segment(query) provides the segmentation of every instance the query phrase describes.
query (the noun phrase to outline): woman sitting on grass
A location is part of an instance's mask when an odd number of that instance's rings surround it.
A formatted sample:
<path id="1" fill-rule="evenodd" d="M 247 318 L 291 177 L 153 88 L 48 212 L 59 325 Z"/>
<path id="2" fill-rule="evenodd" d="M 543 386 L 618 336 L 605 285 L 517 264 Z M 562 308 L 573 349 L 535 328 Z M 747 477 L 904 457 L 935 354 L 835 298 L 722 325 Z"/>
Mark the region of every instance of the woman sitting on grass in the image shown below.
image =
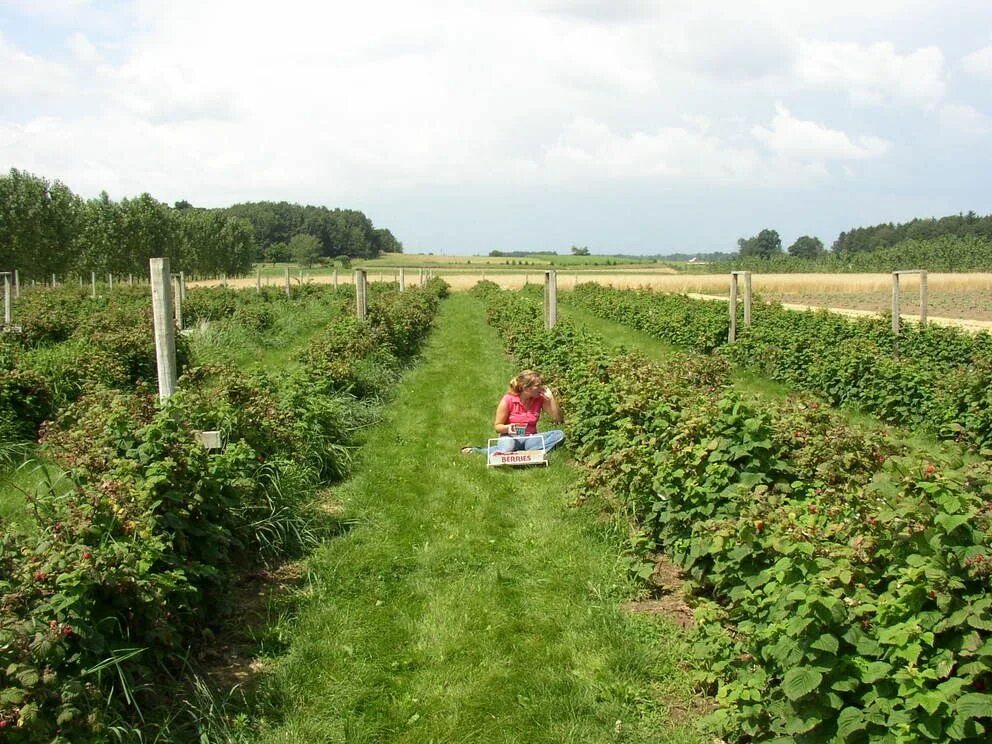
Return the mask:
<path id="1" fill-rule="evenodd" d="M 542 412 L 546 412 L 554 423 L 560 424 L 563 419 L 561 410 L 550 389 L 544 386 L 540 374 L 532 370 L 524 370 L 510 381 L 509 389 L 499 402 L 494 421 L 494 429 L 500 436 L 495 447 L 462 447 L 462 454 L 483 453 L 507 453 L 519 450 L 532 450 L 543 449 L 546 453 L 564 440 L 564 432 L 556 429 L 544 432 L 537 437 L 537 424 Z"/>

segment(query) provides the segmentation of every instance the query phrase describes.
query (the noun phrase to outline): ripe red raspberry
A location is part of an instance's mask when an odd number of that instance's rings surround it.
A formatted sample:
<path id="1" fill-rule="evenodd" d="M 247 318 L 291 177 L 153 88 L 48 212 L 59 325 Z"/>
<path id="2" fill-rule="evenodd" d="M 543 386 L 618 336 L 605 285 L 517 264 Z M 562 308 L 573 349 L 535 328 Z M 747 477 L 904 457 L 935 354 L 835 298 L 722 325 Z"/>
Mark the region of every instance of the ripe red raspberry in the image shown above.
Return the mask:
<path id="1" fill-rule="evenodd" d="M 88 552 L 84 552 L 82 556 L 83 558 L 87 560 L 91 558 L 91 554 Z"/>
<path id="2" fill-rule="evenodd" d="M 925 469 L 926 476 L 927 475 L 931 475 L 937 469 L 932 464 L 928 464 Z"/>

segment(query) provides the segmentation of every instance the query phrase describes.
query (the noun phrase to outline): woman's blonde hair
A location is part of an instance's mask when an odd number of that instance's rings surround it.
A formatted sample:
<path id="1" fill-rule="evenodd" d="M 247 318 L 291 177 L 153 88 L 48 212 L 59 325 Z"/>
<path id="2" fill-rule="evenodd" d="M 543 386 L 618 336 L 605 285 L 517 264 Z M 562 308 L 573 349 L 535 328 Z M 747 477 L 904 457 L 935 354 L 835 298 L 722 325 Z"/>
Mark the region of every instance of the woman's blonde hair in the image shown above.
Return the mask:
<path id="1" fill-rule="evenodd" d="M 509 391 L 514 394 L 519 395 L 524 389 L 543 385 L 543 379 L 539 373 L 533 370 L 524 370 L 509 381 Z"/>

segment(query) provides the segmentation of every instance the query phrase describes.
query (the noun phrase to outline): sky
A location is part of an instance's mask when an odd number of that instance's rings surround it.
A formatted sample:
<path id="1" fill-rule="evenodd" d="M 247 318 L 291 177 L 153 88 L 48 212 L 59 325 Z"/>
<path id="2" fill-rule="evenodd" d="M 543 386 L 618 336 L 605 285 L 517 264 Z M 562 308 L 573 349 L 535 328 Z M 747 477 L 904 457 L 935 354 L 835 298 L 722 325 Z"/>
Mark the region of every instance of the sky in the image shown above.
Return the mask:
<path id="1" fill-rule="evenodd" d="M 473 2 L 331 2 L 215 0 L 0 0 L 0 171 L 16 168 L 64 183 L 85 199 L 107 191 L 114 200 L 147 192 L 159 200 L 213 207 L 254 200 L 279 200 L 363 210 L 378 227 L 388 227 L 409 251 L 467 255 L 497 250 L 558 250 L 587 245 L 594 253 L 657 254 L 734 251 L 739 238 L 776 228 L 786 247 L 800 235 L 815 235 L 829 246 L 841 231 L 857 226 L 966 212 L 992 213 L 992 4 L 987 0 L 663 0 L 501 0 Z"/>

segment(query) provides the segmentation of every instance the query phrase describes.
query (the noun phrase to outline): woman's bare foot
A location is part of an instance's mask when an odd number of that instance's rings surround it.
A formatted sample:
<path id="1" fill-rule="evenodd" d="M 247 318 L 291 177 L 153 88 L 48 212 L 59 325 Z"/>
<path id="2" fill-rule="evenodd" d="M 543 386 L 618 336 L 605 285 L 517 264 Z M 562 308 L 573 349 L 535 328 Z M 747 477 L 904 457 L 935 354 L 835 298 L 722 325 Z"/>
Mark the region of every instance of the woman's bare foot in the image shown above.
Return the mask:
<path id="1" fill-rule="evenodd" d="M 470 446 L 466 446 L 462 448 L 461 448 L 460 452 L 464 455 L 469 455 L 474 453 L 474 448 Z"/>

